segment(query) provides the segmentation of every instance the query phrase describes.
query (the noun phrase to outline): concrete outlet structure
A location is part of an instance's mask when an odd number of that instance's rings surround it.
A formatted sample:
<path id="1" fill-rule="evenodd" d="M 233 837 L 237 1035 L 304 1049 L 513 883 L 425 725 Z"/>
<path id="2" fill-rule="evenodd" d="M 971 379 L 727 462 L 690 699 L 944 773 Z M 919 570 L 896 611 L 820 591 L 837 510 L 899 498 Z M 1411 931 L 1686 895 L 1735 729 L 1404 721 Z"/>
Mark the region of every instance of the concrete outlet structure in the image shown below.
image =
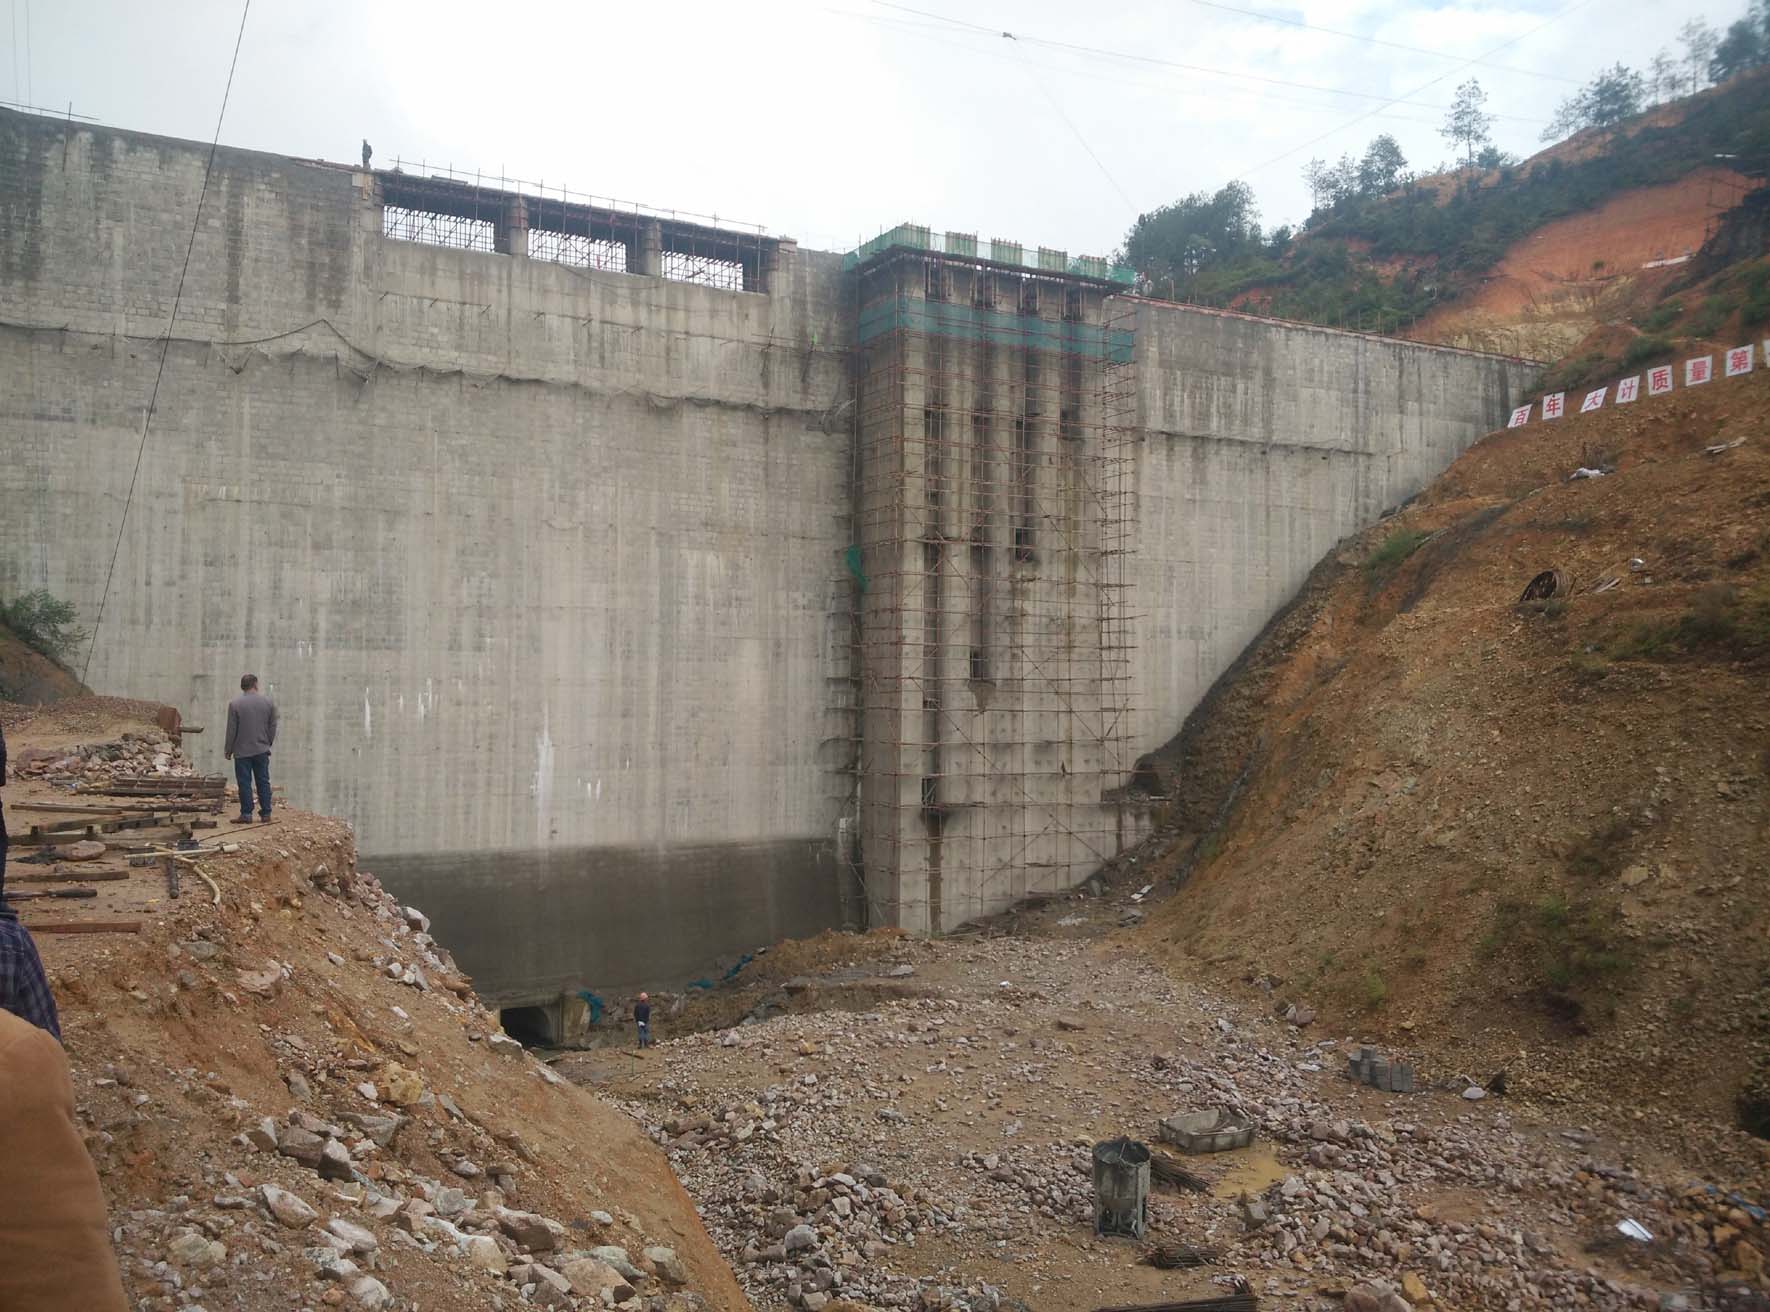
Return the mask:
<path id="1" fill-rule="evenodd" d="M 1335 540 L 1412 494 L 1507 413 L 1532 371 L 1515 361 L 1130 298 L 1103 263 L 903 228 L 846 259 L 752 231 L 508 188 L 220 149 L 204 186 L 208 146 L 0 111 L 0 596 L 43 586 L 99 623 L 88 681 L 214 720 L 244 669 L 258 672 L 283 709 L 274 773 L 293 803 L 350 817 L 368 868 L 425 911 L 491 1000 L 556 1022 L 561 994 L 682 983 L 729 954 L 824 927 L 872 921 L 934 932 L 1084 876 L 1143 832 L 1123 787 L 1137 756 L 1160 743 Z"/>

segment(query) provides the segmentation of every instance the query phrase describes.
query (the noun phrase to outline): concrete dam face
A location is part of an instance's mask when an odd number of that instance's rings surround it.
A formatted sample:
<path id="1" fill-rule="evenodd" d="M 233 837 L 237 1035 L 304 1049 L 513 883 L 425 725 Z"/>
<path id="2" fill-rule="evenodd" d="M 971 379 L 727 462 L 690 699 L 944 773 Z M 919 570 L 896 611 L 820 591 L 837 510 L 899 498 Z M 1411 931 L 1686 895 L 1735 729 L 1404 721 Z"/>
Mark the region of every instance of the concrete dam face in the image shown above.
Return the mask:
<path id="1" fill-rule="evenodd" d="M 1130 297 L 1105 263 L 904 227 L 844 258 L 750 231 L 500 188 L 221 149 L 204 185 L 208 146 L 0 111 L 0 597 L 44 587 L 99 624 L 87 682 L 105 692 L 162 700 L 215 725 L 242 672 L 257 672 L 282 709 L 273 773 L 293 804 L 352 819 L 367 868 L 424 910 L 491 1003 L 546 1004 L 565 990 L 681 983 L 728 953 L 841 924 L 895 924 L 930 933 L 1079 880 L 1145 832 L 1128 780 L 1337 539 L 1415 492 L 1504 416 L 1533 373 L 1515 361 Z M 221 770 L 219 734 L 194 743 Z"/>

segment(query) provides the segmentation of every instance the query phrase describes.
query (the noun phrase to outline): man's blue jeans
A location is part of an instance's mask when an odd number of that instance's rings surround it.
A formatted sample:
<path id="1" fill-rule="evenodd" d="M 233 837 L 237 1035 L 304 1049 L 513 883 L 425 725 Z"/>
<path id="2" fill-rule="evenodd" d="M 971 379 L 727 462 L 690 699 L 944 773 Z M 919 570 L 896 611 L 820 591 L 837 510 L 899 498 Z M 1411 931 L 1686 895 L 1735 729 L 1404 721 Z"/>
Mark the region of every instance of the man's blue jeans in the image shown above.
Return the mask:
<path id="1" fill-rule="evenodd" d="M 252 810 L 254 783 L 257 791 L 260 817 L 269 819 L 272 809 L 271 790 L 269 772 L 271 754 L 267 752 L 255 756 L 235 758 L 235 769 L 240 798 L 240 817 L 249 817 Z"/>

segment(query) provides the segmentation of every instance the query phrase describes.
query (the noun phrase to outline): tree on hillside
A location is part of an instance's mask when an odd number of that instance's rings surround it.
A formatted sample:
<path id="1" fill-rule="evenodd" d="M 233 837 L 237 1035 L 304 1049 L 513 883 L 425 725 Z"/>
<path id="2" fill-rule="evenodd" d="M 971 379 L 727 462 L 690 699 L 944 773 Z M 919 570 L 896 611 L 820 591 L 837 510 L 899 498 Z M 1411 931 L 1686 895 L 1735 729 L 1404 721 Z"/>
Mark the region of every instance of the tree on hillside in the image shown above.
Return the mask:
<path id="1" fill-rule="evenodd" d="M 1258 252 L 1261 242 L 1257 203 L 1247 183 L 1235 180 L 1212 195 L 1201 191 L 1138 217 L 1124 241 L 1123 260 L 1154 281 L 1170 280 L 1178 286 L 1206 271 Z"/>
<path id="2" fill-rule="evenodd" d="M 1645 91 L 1644 80 L 1640 74 L 1619 63 L 1602 73 L 1563 102 L 1543 133 L 1543 141 L 1558 140 L 1589 127 L 1610 129 L 1640 112 Z"/>
<path id="3" fill-rule="evenodd" d="M 1398 184 L 1407 162 L 1398 143 L 1392 135 L 1384 133 L 1373 139 L 1361 160 L 1358 169 L 1358 186 L 1361 196 L 1380 195 L 1391 190 Z"/>
<path id="4" fill-rule="evenodd" d="M 1476 151 L 1489 142 L 1493 115 L 1485 111 L 1486 95 L 1478 81 L 1472 79 L 1460 85 L 1439 134 L 1463 150 L 1468 167 L 1473 167 Z"/>
<path id="5" fill-rule="evenodd" d="M 1319 210 L 1328 206 L 1332 200 L 1332 192 L 1329 167 L 1320 157 L 1312 157 L 1303 170 L 1303 178 L 1310 192 L 1313 209 Z"/>
<path id="6" fill-rule="evenodd" d="M 1382 134 L 1372 140 L 1361 158 L 1343 154 L 1337 163 L 1330 165 L 1319 158 L 1312 158 L 1302 171 L 1316 211 L 1334 208 L 1354 200 L 1384 195 L 1405 180 L 1406 159 L 1397 141 L 1390 134 Z"/>
<path id="7" fill-rule="evenodd" d="M 1668 50 L 1662 47 L 1653 57 L 1648 75 L 1648 81 L 1654 102 L 1663 103 L 1678 93 L 1680 82 L 1677 62 Z"/>
<path id="8" fill-rule="evenodd" d="M 1685 49 L 1683 68 L 1685 74 L 1684 85 L 1687 94 L 1692 94 L 1707 84 L 1710 66 L 1721 40 L 1712 26 L 1705 20 L 1698 18 L 1686 22 L 1678 33 Z"/>
<path id="9" fill-rule="evenodd" d="M 1716 82 L 1721 82 L 1739 72 L 1770 63 L 1770 0 L 1755 0 L 1745 17 L 1732 23 L 1717 46 L 1708 68 L 1709 77 Z"/>

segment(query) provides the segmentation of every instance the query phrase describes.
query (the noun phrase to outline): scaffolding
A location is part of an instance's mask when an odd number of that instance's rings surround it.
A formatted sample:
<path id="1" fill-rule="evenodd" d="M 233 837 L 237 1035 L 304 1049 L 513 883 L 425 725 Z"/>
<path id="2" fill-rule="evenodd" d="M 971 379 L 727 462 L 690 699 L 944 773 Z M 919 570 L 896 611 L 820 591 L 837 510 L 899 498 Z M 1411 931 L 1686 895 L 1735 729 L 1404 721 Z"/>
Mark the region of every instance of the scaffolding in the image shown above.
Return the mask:
<path id="1" fill-rule="evenodd" d="M 754 225 L 732 225 L 637 206 L 515 180 L 445 172 L 419 175 L 396 169 L 374 174 L 382 203 L 382 235 L 393 239 L 497 254 L 512 254 L 594 271 L 639 274 L 734 291 L 759 291 L 776 261 L 779 242 Z"/>
<path id="2" fill-rule="evenodd" d="M 935 934 L 1024 898 L 1076 884 L 1135 839 L 1113 797 L 1130 776 L 1132 619 L 1127 612 L 1132 526 L 1129 480 L 1136 427 L 1131 308 L 1109 272 L 1041 250 L 1039 263 L 977 258 L 975 240 L 949 233 L 937 250 L 927 240 L 885 243 L 857 253 L 855 504 L 859 850 L 870 920 Z"/>

